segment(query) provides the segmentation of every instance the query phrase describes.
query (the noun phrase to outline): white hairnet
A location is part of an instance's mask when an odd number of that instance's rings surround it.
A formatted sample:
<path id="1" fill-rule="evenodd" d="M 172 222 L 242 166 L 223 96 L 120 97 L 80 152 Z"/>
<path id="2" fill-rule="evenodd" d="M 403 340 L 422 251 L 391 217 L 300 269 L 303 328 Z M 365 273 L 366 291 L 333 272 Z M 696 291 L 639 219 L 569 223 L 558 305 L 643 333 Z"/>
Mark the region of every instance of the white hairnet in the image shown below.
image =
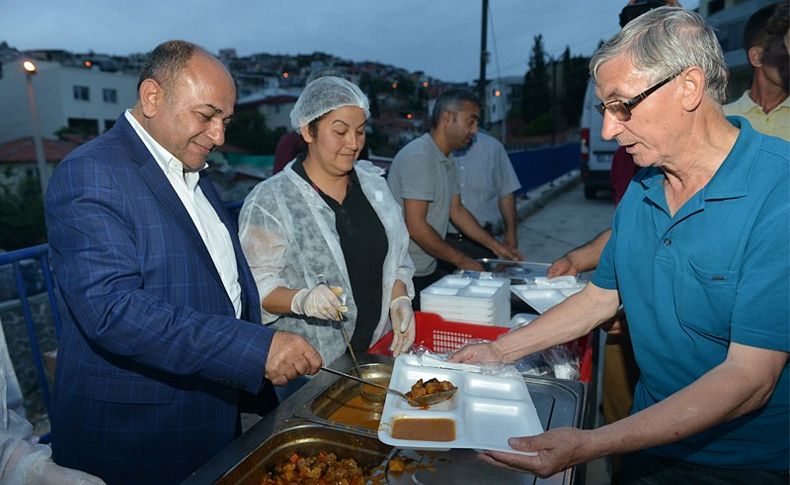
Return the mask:
<path id="1" fill-rule="evenodd" d="M 368 97 L 353 83 L 345 79 L 334 76 L 323 76 L 314 80 L 307 85 L 297 100 L 290 114 L 291 125 L 297 131 L 319 117 L 333 110 L 347 106 L 356 106 L 363 110 L 367 119 L 370 115 Z"/>

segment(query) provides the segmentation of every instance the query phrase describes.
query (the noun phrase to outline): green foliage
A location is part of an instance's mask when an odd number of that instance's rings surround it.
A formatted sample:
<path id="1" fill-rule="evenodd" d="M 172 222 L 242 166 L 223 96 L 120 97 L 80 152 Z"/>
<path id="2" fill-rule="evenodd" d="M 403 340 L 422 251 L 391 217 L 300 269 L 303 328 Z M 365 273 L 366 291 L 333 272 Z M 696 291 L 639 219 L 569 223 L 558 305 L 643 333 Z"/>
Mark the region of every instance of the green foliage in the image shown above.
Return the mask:
<path id="1" fill-rule="evenodd" d="M 264 116 L 256 109 L 245 109 L 237 111 L 234 115 L 233 120 L 227 129 L 225 135 L 225 143 L 250 150 L 253 154 L 274 154 L 278 138 L 286 131 L 281 128 L 275 130 L 271 130 L 266 127 Z"/>
<path id="2" fill-rule="evenodd" d="M 563 93 L 560 100 L 560 104 L 564 117 L 565 122 L 571 126 L 576 126 L 580 118 L 583 106 L 583 102 L 587 84 L 589 77 L 588 65 L 590 58 L 583 56 L 571 57 L 570 50 L 567 46 L 562 58 L 563 70 Z"/>
<path id="3" fill-rule="evenodd" d="M 0 186 L 0 234 L 0 248 L 10 251 L 40 244 L 47 241 L 42 196 L 38 178 L 33 176 L 25 176 L 16 183 L 10 182 Z"/>
<path id="4" fill-rule="evenodd" d="M 530 135 L 544 135 L 552 133 L 553 127 L 553 118 L 551 112 L 547 112 L 539 115 L 532 119 L 525 127 L 525 134 Z"/>
<path id="5" fill-rule="evenodd" d="M 529 69 L 525 75 L 524 84 L 524 91 L 522 103 L 522 112 L 525 122 L 529 123 L 538 116 L 550 111 L 551 107 L 551 91 L 549 85 L 549 77 L 542 38 L 540 34 L 534 37 L 534 41 L 528 65 Z"/>
<path id="6" fill-rule="evenodd" d="M 524 79 L 524 92 L 520 109 L 514 107 L 511 112 L 514 116 L 519 114 L 526 124 L 525 130 L 527 135 L 549 134 L 555 130 L 562 131 L 571 126 L 578 126 L 588 79 L 588 57 L 571 55 L 570 50 L 567 46 L 560 60 L 555 64 L 548 62 L 541 35 L 534 37 L 534 42 L 529 61 L 529 68 Z M 557 83 L 556 87 L 551 86 L 549 68 L 556 69 Z"/>

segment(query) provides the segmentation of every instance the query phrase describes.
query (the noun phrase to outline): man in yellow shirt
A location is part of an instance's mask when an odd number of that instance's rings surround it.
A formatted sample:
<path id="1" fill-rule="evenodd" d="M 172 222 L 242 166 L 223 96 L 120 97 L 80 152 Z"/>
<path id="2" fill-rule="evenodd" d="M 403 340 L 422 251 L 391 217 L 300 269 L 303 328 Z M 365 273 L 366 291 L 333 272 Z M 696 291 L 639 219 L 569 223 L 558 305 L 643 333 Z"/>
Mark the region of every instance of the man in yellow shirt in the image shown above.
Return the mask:
<path id="1" fill-rule="evenodd" d="M 780 9 L 788 7 L 782 2 L 761 8 L 748 19 L 744 32 L 744 45 L 753 73 L 753 77 L 750 89 L 745 91 L 739 99 L 722 107 L 727 116 L 737 115 L 745 117 L 756 130 L 790 141 L 790 100 L 788 96 L 789 79 L 788 72 L 788 51 L 782 40 L 787 30 L 786 24 L 782 33 L 771 33 L 767 27 L 770 17 L 779 13 Z"/>

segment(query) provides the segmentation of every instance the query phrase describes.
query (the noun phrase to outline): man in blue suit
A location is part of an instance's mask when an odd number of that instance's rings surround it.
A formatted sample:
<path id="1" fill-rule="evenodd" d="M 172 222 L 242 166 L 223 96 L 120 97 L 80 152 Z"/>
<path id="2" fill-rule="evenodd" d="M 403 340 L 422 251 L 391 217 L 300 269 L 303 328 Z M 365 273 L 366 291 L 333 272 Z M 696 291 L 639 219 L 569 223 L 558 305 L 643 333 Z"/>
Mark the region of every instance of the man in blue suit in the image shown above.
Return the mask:
<path id="1" fill-rule="evenodd" d="M 199 47 L 184 41 L 169 41 L 155 48 L 141 73 L 136 106 L 122 115 L 111 130 L 72 152 L 57 168 L 50 182 L 45 204 L 52 265 L 60 291 L 59 304 L 64 321 L 60 339 L 52 422 L 54 459 L 58 464 L 90 472 L 112 483 L 171 483 L 180 481 L 237 437 L 240 393 L 273 398 L 270 382 L 278 385 L 303 374 L 315 374 L 322 363 L 319 354 L 298 335 L 274 331 L 260 324 L 260 299 L 237 237 L 236 223 L 228 215 L 204 170 L 208 153 L 224 142 L 224 130 L 234 111 L 235 83 L 221 62 Z"/>

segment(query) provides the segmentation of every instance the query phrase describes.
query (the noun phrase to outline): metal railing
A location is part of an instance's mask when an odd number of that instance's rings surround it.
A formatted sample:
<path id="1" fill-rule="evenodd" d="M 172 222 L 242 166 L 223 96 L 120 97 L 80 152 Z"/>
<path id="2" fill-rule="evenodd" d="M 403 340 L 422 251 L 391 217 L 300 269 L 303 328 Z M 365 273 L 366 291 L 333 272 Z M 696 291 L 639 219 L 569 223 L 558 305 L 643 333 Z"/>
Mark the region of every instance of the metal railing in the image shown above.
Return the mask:
<path id="1" fill-rule="evenodd" d="M 36 372 L 37 381 L 41 391 L 44 404 L 47 414 L 51 413 L 51 399 L 45 364 L 44 363 L 34 322 L 30 299 L 22 269 L 22 262 L 30 260 L 37 260 L 40 265 L 46 287 L 47 294 L 56 334 L 59 338 L 61 327 L 61 320 L 58 312 L 55 293 L 56 289 L 54 280 L 50 269 L 48 257 L 48 244 L 43 244 L 35 246 L 0 254 L 0 267 L 10 265 L 13 270 L 16 292 L 16 296 L 19 300 Z"/>

